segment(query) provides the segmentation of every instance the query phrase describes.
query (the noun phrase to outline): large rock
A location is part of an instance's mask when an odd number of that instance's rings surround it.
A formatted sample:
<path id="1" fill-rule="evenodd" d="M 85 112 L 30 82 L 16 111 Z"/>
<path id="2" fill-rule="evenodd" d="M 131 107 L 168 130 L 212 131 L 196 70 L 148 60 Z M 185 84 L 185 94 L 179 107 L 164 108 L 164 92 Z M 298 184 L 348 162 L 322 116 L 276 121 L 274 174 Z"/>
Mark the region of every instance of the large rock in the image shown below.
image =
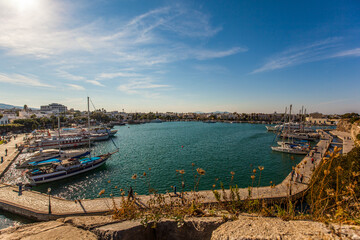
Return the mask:
<path id="1" fill-rule="evenodd" d="M 92 231 L 98 235 L 102 239 L 120 239 L 124 240 L 131 239 L 142 239 L 146 240 L 159 239 L 166 239 L 181 240 L 185 239 L 189 240 L 194 239 L 210 239 L 212 233 L 222 222 L 222 218 L 216 217 L 204 217 L 200 218 L 189 218 L 184 221 L 182 225 L 178 222 L 173 220 L 162 220 L 155 225 L 155 228 L 151 222 L 146 228 L 140 221 L 126 221 L 107 225 L 93 229 Z"/>
<path id="2" fill-rule="evenodd" d="M 341 239 L 353 239 L 360 239 L 360 231 L 358 227 L 350 226 L 342 226 L 341 228 L 338 226 L 327 226 L 322 223 L 310 221 L 284 221 L 278 218 L 268 218 L 252 216 L 241 216 L 238 220 L 231 222 L 224 223 L 212 233 L 211 240 L 230 240 L 253 239 Z"/>
<path id="3" fill-rule="evenodd" d="M 51 222 L 36 223 L 34 224 L 24 225 L 17 227 L 8 228 L 0 231 L 0 239 L 4 239 L 9 240 L 7 239 L 15 240 L 19 239 L 24 240 L 34 240 L 53 239 L 57 239 L 59 240 L 63 239 L 69 240 L 73 239 L 80 240 L 84 239 L 92 240 L 96 240 L 97 236 L 94 233 L 71 226 L 72 225 L 65 224 L 59 221 L 49 221 Z"/>

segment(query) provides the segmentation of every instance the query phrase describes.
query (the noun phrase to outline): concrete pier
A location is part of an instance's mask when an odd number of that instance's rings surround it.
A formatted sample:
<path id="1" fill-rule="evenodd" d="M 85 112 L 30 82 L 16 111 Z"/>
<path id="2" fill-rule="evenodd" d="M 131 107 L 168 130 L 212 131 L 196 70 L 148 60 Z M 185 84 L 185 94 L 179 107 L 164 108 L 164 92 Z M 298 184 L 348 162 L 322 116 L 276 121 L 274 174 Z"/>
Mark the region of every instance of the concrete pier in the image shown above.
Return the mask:
<path id="1" fill-rule="evenodd" d="M 113 207 L 113 199 L 117 205 L 121 202 L 121 197 L 109 198 L 103 198 L 72 201 L 50 196 L 34 191 L 25 191 L 19 196 L 17 188 L 9 185 L 0 184 L 0 209 L 24 216 L 30 218 L 38 220 L 46 220 L 75 215 L 86 215 L 103 214 L 109 212 Z M 295 170 L 298 176 L 303 175 L 303 181 L 301 184 L 299 176 L 297 179 L 295 174 L 292 181 L 291 173 L 279 184 L 273 187 L 265 187 L 253 188 L 250 198 L 253 199 L 279 200 L 285 199 L 290 196 L 293 198 L 302 197 L 302 195 L 307 188 L 314 170 L 320 163 L 322 158 L 330 145 L 332 137 L 324 131 L 321 136 L 323 137 L 304 159 L 296 166 Z M 217 202 L 212 191 L 200 191 L 196 193 L 201 197 L 201 201 L 205 204 L 213 204 Z M 137 203 L 141 206 L 146 207 L 147 203 L 150 199 L 149 195 L 136 196 Z M 241 199 L 246 200 L 249 196 L 248 188 L 241 188 L 239 192 Z M 311 160 L 312 156 L 315 159 L 313 164 Z M 165 195 L 167 199 L 171 199 L 169 195 Z M 227 195 L 229 196 L 229 190 L 226 190 Z M 191 197 L 190 193 L 186 196 Z"/>
<path id="2" fill-rule="evenodd" d="M 6 144 L 1 144 L 0 147 L 0 157 L 3 157 L 3 161 L 4 162 L 0 163 L 0 179 L 6 171 L 15 159 L 16 159 L 20 152 L 16 147 L 21 145 L 25 142 L 24 141 L 25 134 L 20 134 L 18 135 L 17 135 L 16 139 L 12 138 L 11 141 Z M 6 155 L 6 151 L 7 149 L 7 153 Z"/>

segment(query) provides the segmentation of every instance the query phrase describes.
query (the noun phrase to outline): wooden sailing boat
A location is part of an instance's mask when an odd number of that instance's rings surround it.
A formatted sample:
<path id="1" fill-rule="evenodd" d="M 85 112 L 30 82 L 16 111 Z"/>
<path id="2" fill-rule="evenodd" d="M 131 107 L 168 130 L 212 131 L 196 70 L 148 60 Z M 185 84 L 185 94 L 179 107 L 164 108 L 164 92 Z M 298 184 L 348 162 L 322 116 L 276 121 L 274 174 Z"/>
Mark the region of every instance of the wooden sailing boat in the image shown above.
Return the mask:
<path id="1" fill-rule="evenodd" d="M 80 158 L 70 158 L 63 160 L 57 158 L 46 160 L 36 163 L 42 167 L 29 170 L 25 173 L 32 185 L 56 181 L 89 171 L 99 167 L 103 165 L 113 154 L 119 151 L 117 147 L 116 151 L 109 153 L 93 157 L 91 155 L 91 150 L 88 157 Z M 90 128 L 90 125 L 89 96 L 87 99 L 88 107 L 88 124 Z M 91 142 L 89 137 L 89 150 L 90 148 Z"/>

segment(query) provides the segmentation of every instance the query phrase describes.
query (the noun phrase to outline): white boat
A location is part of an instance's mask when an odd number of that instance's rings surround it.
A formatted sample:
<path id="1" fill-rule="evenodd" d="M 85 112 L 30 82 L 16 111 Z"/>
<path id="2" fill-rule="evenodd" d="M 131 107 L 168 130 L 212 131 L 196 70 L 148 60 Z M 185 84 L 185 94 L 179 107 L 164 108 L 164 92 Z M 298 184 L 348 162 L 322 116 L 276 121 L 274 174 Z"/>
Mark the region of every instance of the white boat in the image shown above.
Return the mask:
<path id="1" fill-rule="evenodd" d="M 291 139 L 295 139 L 304 140 L 313 141 L 319 138 L 319 134 L 315 133 L 299 133 L 294 132 L 290 133 L 285 133 L 281 134 L 282 137 Z"/>
<path id="2" fill-rule="evenodd" d="M 29 168 L 25 171 L 27 177 L 32 185 L 56 181 L 79 174 L 86 172 L 99 167 L 105 163 L 110 156 L 118 151 L 118 149 L 114 152 L 105 154 L 93 157 L 92 156 L 80 158 L 76 157 L 64 159 L 56 158 L 49 159 L 37 162 L 31 164 L 39 168 Z M 88 125 L 90 125 L 89 97 L 88 99 Z M 90 138 L 86 138 L 90 150 Z"/>
<path id="3" fill-rule="evenodd" d="M 96 134 L 102 134 L 106 133 L 109 134 L 110 137 L 112 137 L 119 131 L 115 129 L 112 129 L 104 127 L 96 127 L 94 128 L 89 128 L 91 129 L 87 131 L 91 133 L 91 134 L 95 133 Z"/>
<path id="4" fill-rule="evenodd" d="M 89 141 L 89 137 L 81 137 L 75 136 L 77 137 L 59 137 L 61 138 L 55 137 L 48 138 L 36 139 L 31 145 L 30 143 L 29 149 L 35 150 L 36 149 L 51 149 L 62 148 L 60 149 L 78 147 L 82 146 L 87 145 Z"/>
<path id="5" fill-rule="evenodd" d="M 162 120 L 158 119 L 153 119 L 155 120 L 151 120 L 150 123 L 162 123 Z"/>
<path id="6" fill-rule="evenodd" d="M 93 141 L 101 141 L 108 140 L 110 136 L 108 133 L 91 133 L 90 135 L 90 139 Z"/>
<path id="7" fill-rule="evenodd" d="M 282 152 L 286 153 L 297 154 L 307 154 L 309 150 L 310 149 L 306 146 L 301 145 L 288 142 L 285 142 L 285 135 L 291 133 L 292 129 L 291 130 L 292 126 L 300 127 L 300 124 L 294 124 L 296 125 L 291 124 L 291 115 L 292 105 L 290 105 L 289 116 L 289 122 L 282 125 L 276 125 L 286 127 L 287 132 L 285 132 L 285 128 L 280 129 L 284 131 L 282 135 L 283 136 L 283 140 L 281 142 L 277 142 L 279 146 L 273 146 L 270 148 L 274 151 Z M 287 111 L 285 108 L 285 115 Z"/>
<path id="8" fill-rule="evenodd" d="M 285 153 L 298 154 L 302 154 L 306 155 L 309 151 L 309 149 L 305 147 L 302 147 L 298 145 L 294 145 L 290 143 L 283 142 L 279 142 L 277 143 L 281 146 L 273 146 L 271 147 L 273 151 L 281 152 Z"/>
<path id="9" fill-rule="evenodd" d="M 35 169 L 26 171 L 26 175 L 32 185 L 40 184 L 59 180 L 79 174 L 92 170 L 99 167 L 104 164 L 109 157 L 116 152 L 112 152 L 114 153 L 109 153 L 102 155 L 94 157 L 89 157 L 80 159 L 76 158 L 66 159 L 68 160 L 51 159 L 52 161 L 47 160 L 43 161 L 48 165 Z M 38 164 L 43 165 L 41 162 Z"/>
<path id="10" fill-rule="evenodd" d="M 80 158 L 90 154 L 90 152 L 89 151 L 79 150 L 66 151 L 61 151 L 53 149 L 47 149 L 49 150 L 44 150 L 38 151 L 34 153 L 29 157 L 24 160 L 21 164 L 17 164 L 16 168 L 20 169 L 24 169 L 31 168 L 29 169 L 40 167 L 44 162 L 44 164 L 49 161 L 46 160 L 56 159 L 63 160 L 70 158 Z"/>
<path id="11" fill-rule="evenodd" d="M 304 132 L 311 132 L 315 131 L 311 128 L 302 126 L 301 124 L 297 123 L 284 123 L 286 124 L 281 124 L 273 126 L 265 126 L 268 131 L 280 131 L 284 129 L 289 129 L 291 131 L 295 131 L 300 130 Z"/>

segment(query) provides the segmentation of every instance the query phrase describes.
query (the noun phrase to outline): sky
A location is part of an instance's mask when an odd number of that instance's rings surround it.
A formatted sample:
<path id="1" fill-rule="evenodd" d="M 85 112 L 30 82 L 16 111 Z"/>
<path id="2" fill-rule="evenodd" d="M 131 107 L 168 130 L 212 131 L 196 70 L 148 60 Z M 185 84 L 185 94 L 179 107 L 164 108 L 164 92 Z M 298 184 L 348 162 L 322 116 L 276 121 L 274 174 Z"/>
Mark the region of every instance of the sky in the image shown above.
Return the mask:
<path id="1" fill-rule="evenodd" d="M 303 106 L 310 112 L 335 113 L 360 112 L 360 1 L 287 1 L 229 0 L 225 1 L 203 0 L 192 1 L 128 0 L 0 0 L 0 103 L 37 107 L 54 102 L 82 110 L 86 110 L 86 96 L 90 97 L 96 108 L 104 108 L 110 111 L 123 109 L 127 112 L 200 112 L 224 111 L 244 113 L 256 112 L 271 113 L 275 111 L 281 112 L 292 103 L 295 113 Z"/>

